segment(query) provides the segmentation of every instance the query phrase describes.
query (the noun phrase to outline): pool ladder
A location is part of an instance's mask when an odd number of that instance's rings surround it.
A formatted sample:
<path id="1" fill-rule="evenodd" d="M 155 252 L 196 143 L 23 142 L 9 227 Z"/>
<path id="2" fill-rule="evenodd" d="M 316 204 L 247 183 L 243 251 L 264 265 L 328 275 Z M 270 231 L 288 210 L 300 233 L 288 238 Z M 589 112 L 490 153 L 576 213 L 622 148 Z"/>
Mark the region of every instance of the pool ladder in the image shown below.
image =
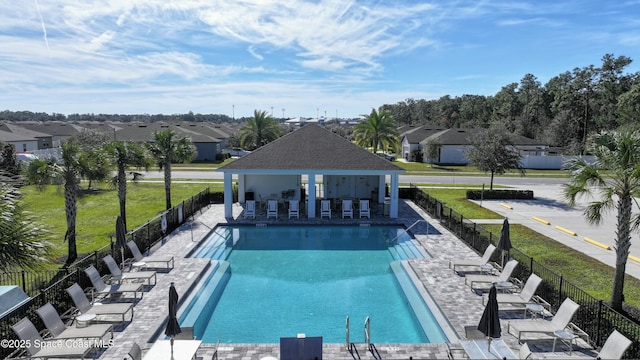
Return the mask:
<path id="1" fill-rule="evenodd" d="M 375 346 L 371 341 L 370 326 L 370 317 L 367 316 L 364 322 L 364 339 L 366 347 L 366 351 L 370 351 L 375 359 L 381 359 L 381 358 Z M 346 350 L 350 352 L 352 356 L 356 357 L 360 360 L 360 356 L 357 349 L 357 344 L 350 342 L 350 334 L 349 315 L 346 318 Z"/>

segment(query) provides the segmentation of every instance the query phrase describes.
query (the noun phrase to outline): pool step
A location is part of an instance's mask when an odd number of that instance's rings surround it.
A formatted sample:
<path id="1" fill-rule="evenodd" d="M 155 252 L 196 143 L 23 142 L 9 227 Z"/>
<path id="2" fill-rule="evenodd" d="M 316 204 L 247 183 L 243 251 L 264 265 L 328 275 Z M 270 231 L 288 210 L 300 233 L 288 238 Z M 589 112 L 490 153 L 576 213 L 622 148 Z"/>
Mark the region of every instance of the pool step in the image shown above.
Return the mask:
<path id="1" fill-rule="evenodd" d="M 412 241 L 405 241 L 397 244 L 392 247 L 389 247 L 389 250 L 395 260 L 405 260 L 415 258 L 421 259 L 426 257 L 423 252 L 419 249 L 417 244 Z"/>

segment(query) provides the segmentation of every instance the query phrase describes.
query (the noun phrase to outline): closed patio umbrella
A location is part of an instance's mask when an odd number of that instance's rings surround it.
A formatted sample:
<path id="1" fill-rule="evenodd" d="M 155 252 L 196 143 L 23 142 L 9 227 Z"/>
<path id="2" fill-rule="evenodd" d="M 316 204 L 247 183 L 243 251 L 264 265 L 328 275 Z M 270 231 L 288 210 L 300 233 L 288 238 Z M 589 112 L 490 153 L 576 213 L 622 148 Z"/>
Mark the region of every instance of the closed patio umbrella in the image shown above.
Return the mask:
<path id="1" fill-rule="evenodd" d="M 118 214 L 116 222 L 116 248 L 120 248 L 122 264 L 124 263 L 124 250 L 127 245 L 126 236 L 126 230 L 124 221 L 122 217 Z"/>
<path id="2" fill-rule="evenodd" d="M 490 352 L 491 339 L 501 337 L 501 329 L 497 297 L 497 290 L 494 283 L 489 292 L 488 301 L 477 329 L 487 336 L 488 342 L 488 348 Z"/>
<path id="3" fill-rule="evenodd" d="M 505 251 L 508 259 L 509 255 L 509 252 L 512 246 L 510 239 L 510 232 L 508 218 L 505 218 L 503 224 L 501 231 L 499 240 L 495 250 L 501 251 L 501 266 L 504 267 Z"/>
<path id="4" fill-rule="evenodd" d="M 178 295 L 173 282 L 172 281 L 169 290 L 169 299 L 168 303 L 169 319 L 165 331 L 165 335 L 170 336 L 171 352 L 171 357 L 173 360 L 173 354 L 174 336 L 181 333 L 181 329 L 177 320 L 177 313 Z"/>

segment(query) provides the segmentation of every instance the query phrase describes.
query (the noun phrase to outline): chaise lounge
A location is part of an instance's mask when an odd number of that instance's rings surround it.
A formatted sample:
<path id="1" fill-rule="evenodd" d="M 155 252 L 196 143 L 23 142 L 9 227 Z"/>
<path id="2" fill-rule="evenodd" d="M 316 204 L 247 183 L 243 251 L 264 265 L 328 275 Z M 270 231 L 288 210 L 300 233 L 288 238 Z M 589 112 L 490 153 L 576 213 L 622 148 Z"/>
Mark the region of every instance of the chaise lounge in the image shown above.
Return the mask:
<path id="1" fill-rule="evenodd" d="M 535 274 L 531 274 L 525 283 L 524 287 L 520 293 L 516 293 L 502 294 L 504 293 L 497 294 L 497 300 L 499 304 L 511 304 L 524 305 L 529 304 L 534 302 L 533 298 L 538 287 L 542 281 L 540 277 Z M 487 296 L 483 296 L 483 304 L 485 304 L 487 300 Z"/>
<path id="2" fill-rule="evenodd" d="M 111 281 L 119 284 L 125 281 L 136 282 L 145 282 L 149 285 L 155 285 L 157 281 L 156 272 L 154 271 L 144 271 L 126 272 L 122 272 L 117 264 L 111 255 L 106 255 L 103 259 L 109 270 L 111 274 Z"/>
<path id="3" fill-rule="evenodd" d="M 489 244 L 480 260 L 451 260 L 449 263 L 449 268 L 452 268 L 454 272 L 457 272 L 456 267 L 479 267 L 488 263 L 496 247 L 491 244 Z"/>
<path id="4" fill-rule="evenodd" d="M 98 316 L 105 316 L 108 318 L 117 316 L 121 318 L 120 322 L 126 322 L 126 314 L 130 313 L 130 317 L 129 321 L 133 320 L 134 312 L 132 303 L 111 303 L 96 305 L 91 304 L 86 295 L 78 284 L 74 283 L 72 286 L 66 289 L 67 292 L 70 296 L 80 314 L 94 314 Z M 100 319 L 98 321 L 104 321 L 106 320 Z"/>
<path id="5" fill-rule="evenodd" d="M 172 269 L 174 266 L 174 256 L 168 256 L 164 257 L 160 256 L 150 256 L 144 257 L 140 251 L 137 245 L 134 241 L 130 241 L 126 243 L 132 253 L 136 262 L 140 263 L 144 263 L 145 267 L 153 267 L 148 264 L 157 264 L 161 263 L 165 264 L 165 269 Z M 155 268 L 157 266 L 152 266 Z"/>
<path id="6" fill-rule="evenodd" d="M 25 349 L 29 356 L 26 358 L 41 358 L 45 359 L 52 358 L 78 358 L 85 359 L 95 347 L 91 346 L 66 346 L 65 342 L 60 343 L 58 340 L 53 340 L 45 341 L 40 335 L 38 331 L 30 320 L 25 317 L 11 327 L 20 340 L 24 341 Z M 82 343 L 77 345 L 83 345 Z"/>
<path id="7" fill-rule="evenodd" d="M 50 302 L 35 310 L 42 320 L 52 338 L 57 340 L 62 339 L 89 339 L 106 342 L 106 340 L 113 339 L 113 326 L 110 324 L 99 324 L 87 325 L 82 327 L 70 326 L 66 326 L 56 310 Z"/>
<path id="8" fill-rule="evenodd" d="M 496 282 L 508 282 L 514 270 L 519 263 L 515 260 L 510 260 L 504 267 L 502 271 L 498 276 L 494 275 L 469 275 L 465 276 L 465 284 L 469 285 L 473 289 L 479 288 L 477 284 L 482 284 L 489 285 Z"/>
<path id="9" fill-rule="evenodd" d="M 120 296 L 129 293 L 133 293 L 136 300 L 139 291 L 142 299 L 142 289 L 143 285 L 139 283 L 124 284 L 116 285 L 107 285 L 101 278 L 99 273 L 95 267 L 91 266 L 84 271 L 89 278 L 93 286 L 92 290 L 92 300 L 97 295 L 104 297 Z"/>
<path id="10" fill-rule="evenodd" d="M 569 298 L 566 298 L 552 319 L 552 320 L 531 319 L 513 320 L 508 322 L 507 329 L 507 333 L 510 333 L 510 330 L 515 330 L 513 335 L 518 337 L 518 341 L 521 341 L 522 334 L 540 334 L 553 335 L 556 330 L 564 330 L 569 324 L 575 313 L 578 309 L 579 305 Z"/>

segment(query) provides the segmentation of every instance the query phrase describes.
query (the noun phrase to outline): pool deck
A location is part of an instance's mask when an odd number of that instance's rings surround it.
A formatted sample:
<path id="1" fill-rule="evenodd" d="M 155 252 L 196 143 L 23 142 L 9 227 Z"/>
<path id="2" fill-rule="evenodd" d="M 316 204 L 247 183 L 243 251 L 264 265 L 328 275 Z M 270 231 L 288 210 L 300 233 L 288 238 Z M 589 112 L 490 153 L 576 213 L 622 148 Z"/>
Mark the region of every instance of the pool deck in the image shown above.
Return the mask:
<path id="1" fill-rule="evenodd" d="M 425 220 L 441 234 L 429 234 L 425 222 L 420 222 L 410 229 L 417 240 L 432 257 L 428 259 L 412 259 L 407 262 L 439 307 L 460 340 L 466 339 L 465 327 L 477 326 L 484 308 L 481 297 L 464 284 L 464 278 L 447 267 L 450 259 L 479 258 L 477 254 L 414 204 L 408 201 L 400 201 L 399 218 L 393 219 L 373 214 L 371 219 L 341 219 L 339 212 L 334 212 L 333 219 L 306 219 L 301 212 L 301 219 L 287 219 L 286 212 L 280 211 L 280 218 L 266 220 L 266 215 L 258 213 L 257 220 L 241 218 L 242 208 L 236 203 L 233 207 L 234 219 L 225 219 L 223 205 L 211 205 L 168 236 L 163 245 L 154 250 L 156 255 L 175 255 L 175 266 L 169 273 L 158 272 L 157 284 L 146 291 L 143 298 L 136 303 L 133 322 L 116 327 L 114 345 L 98 354 L 100 359 L 111 360 L 128 359 L 127 353 L 135 341 L 145 350 L 150 348 L 156 336 L 163 333 L 165 317 L 158 314 L 166 314 L 169 284 L 173 281 L 182 300 L 186 299 L 202 275 L 211 264 L 209 260 L 184 257 L 218 224 L 297 224 L 312 225 L 369 224 L 373 225 L 400 224 L 408 227 L 418 220 Z M 375 319 L 371 319 L 371 337 L 382 359 L 447 359 L 448 344 L 376 344 L 375 328 L 384 324 L 376 324 Z M 280 357 L 279 344 L 219 344 L 218 359 L 260 359 L 267 356 Z M 551 352 L 553 338 L 535 339 L 528 343 L 533 352 L 532 358 L 562 359 L 570 356 L 567 347 L 559 343 L 555 353 Z M 520 346 L 515 336 L 506 333 L 508 319 L 522 318 L 522 307 L 512 308 L 501 306 L 502 340 L 516 355 Z M 345 349 L 345 344 L 323 344 L 323 359 L 358 359 Z M 573 356 L 589 357 L 596 355 L 585 342 L 579 341 L 573 348 Z M 214 351 L 215 344 L 202 344 L 197 353 L 198 357 L 210 358 Z M 360 326 L 351 325 L 351 342 L 363 341 Z M 362 344 L 358 349 L 361 359 L 375 359 L 372 353 L 366 351 Z M 274 334 L 274 343 L 281 337 L 295 336 L 297 334 Z M 320 336 L 323 334 L 306 334 L 310 336 Z M 345 324 L 336 324 L 341 327 Z"/>

